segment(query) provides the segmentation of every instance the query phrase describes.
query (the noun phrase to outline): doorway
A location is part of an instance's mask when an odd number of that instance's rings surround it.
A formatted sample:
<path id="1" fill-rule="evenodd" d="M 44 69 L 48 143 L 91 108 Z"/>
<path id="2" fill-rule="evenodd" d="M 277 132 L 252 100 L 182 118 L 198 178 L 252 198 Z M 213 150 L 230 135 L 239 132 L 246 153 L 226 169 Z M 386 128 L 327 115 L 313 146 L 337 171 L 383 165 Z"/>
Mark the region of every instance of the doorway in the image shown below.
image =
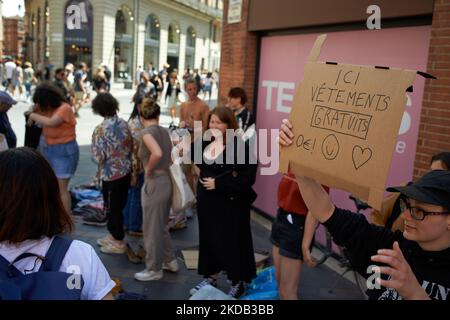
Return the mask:
<path id="1" fill-rule="evenodd" d="M 175 69 L 177 69 L 179 74 L 180 72 L 180 70 L 178 70 L 179 58 L 180 57 L 168 56 L 167 59 L 167 63 L 171 66 L 168 69 L 168 74 L 169 74 Z"/>

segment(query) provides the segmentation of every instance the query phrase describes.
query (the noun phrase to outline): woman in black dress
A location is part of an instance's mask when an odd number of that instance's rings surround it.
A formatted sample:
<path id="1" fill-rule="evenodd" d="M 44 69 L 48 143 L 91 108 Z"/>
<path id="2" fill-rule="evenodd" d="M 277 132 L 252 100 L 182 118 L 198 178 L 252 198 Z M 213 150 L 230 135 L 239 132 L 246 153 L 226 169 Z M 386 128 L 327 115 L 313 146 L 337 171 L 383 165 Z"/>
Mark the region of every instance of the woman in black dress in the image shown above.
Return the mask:
<path id="1" fill-rule="evenodd" d="M 238 127 L 235 117 L 229 109 L 224 107 L 217 107 L 210 112 L 209 119 L 209 127 L 213 136 L 212 141 L 199 141 L 195 143 L 197 147 L 201 147 L 203 152 L 202 163 L 196 163 L 200 170 L 200 175 L 197 190 L 197 206 L 199 226 L 199 256 L 198 273 L 204 276 L 204 280 L 191 290 L 191 295 L 207 284 L 216 286 L 218 273 L 223 270 L 232 284 L 228 294 L 236 299 L 245 292 L 245 283 L 250 281 L 256 276 L 256 272 L 250 223 L 250 206 L 257 196 L 252 187 L 255 181 L 257 165 L 255 158 L 250 155 L 248 143 L 233 133 Z M 232 128 L 231 133 L 225 131 Z M 191 152 L 193 158 L 195 152 Z"/>

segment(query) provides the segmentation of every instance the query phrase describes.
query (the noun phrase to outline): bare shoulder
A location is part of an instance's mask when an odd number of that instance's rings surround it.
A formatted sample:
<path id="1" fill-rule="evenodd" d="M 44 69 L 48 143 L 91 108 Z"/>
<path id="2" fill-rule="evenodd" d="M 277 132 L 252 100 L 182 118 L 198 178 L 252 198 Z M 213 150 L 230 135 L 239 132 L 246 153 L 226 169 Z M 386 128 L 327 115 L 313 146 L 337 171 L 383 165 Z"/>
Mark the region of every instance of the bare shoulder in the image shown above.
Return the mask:
<path id="1" fill-rule="evenodd" d="M 201 103 L 201 107 L 202 109 L 207 111 L 208 112 L 209 112 L 209 108 L 208 104 L 204 101 L 202 99 Z"/>

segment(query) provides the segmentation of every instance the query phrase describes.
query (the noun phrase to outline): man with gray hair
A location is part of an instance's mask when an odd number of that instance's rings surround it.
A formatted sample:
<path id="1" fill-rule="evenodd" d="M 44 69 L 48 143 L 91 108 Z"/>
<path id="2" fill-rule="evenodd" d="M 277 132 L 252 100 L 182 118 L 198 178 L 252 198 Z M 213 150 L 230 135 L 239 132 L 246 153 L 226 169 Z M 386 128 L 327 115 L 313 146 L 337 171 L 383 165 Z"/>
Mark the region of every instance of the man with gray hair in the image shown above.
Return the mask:
<path id="1" fill-rule="evenodd" d="M 208 105 L 197 96 L 197 85 L 196 80 L 192 78 L 188 78 L 185 82 L 185 90 L 188 95 L 188 100 L 182 103 L 180 109 L 180 127 L 188 129 L 191 133 L 191 141 L 193 141 L 194 121 L 202 121 L 202 134 L 207 129 L 208 125 L 209 110 Z M 182 164 L 183 171 L 189 184 L 194 192 L 195 193 L 198 178 L 198 174 L 196 170 L 195 164 Z M 181 214 L 188 217 L 192 216 L 193 213 L 191 207 Z M 175 225 L 174 230 L 183 227 L 183 222 Z M 184 217 L 177 217 L 177 220 L 182 221 Z"/>

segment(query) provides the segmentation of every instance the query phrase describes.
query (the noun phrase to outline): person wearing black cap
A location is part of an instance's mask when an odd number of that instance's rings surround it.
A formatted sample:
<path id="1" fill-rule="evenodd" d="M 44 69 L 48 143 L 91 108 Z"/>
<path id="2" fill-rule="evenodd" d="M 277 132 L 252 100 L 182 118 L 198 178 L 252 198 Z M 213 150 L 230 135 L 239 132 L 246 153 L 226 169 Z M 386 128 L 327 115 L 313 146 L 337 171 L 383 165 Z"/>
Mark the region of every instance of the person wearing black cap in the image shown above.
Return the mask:
<path id="1" fill-rule="evenodd" d="M 374 224 L 387 227 L 393 231 L 399 230 L 402 231 L 404 230 L 404 220 L 401 214 L 400 202 L 401 198 L 401 193 L 395 192 L 390 194 L 384 199 L 380 210 L 375 209 L 371 211 L 369 221 Z M 436 154 L 431 157 L 430 166 L 430 170 L 450 170 L 450 152 L 441 152 Z"/>
<path id="2" fill-rule="evenodd" d="M 2 91 L 0 94 L 0 135 L 3 135 L 1 139 L 5 138 L 8 146 L 8 148 L 16 148 L 17 139 L 7 115 L 7 111 L 14 105 L 17 103 L 8 93 Z"/>
<path id="3" fill-rule="evenodd" d="M 326 227 L 332 236 L 335 243 L 346 248 L 352 257 L 352 265 L 363 277 L 367 278 L 367 293 L 370 299 L 386 300 L 421 299 L 450 300 L 450 172 L 446 170 L 435 170 L 427 173 L 417 181 L 407 186 L 393 187 L 386 189 L 390 192 L 400 192 L 402 196 L 401 204 L 405 227 L 403 232 L 398 231 L 394 232 L 386 228 L 370 224 L 364 215 L 335 207 L 329 196 L 320 184 L 311 178 L 296 176 L 301 193 L 310 213 Z M 292 124 L 284 119 L 279 138 L 281 147 L 293 144 Z"/>

